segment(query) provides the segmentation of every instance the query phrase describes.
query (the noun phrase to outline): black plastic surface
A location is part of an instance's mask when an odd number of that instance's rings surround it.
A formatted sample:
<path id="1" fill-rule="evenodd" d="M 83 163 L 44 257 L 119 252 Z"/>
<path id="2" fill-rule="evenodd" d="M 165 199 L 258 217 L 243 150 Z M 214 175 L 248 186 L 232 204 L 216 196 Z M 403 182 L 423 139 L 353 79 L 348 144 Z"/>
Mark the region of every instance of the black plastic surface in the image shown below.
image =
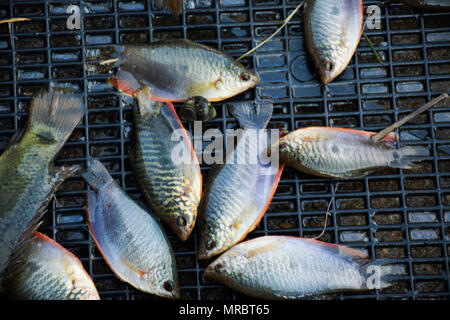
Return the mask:
<path id="1" fill-rule="evenodd" d="M 161 39 L 182 37 L 201 42 L 228 52 L 236 58 L 271 34 L 297 5 L 299 1 L 279 0 L 221 0 L 189 1 L 187 10 L 178 18 L 152 7 L 150 0 L 118 1 L 0 1 L 0 20 L 12 17 L 29 17 L 32 21 L 16 23 L 11 27 L 12 43 L 5 23 L 0 26 L 0 152 L 4 150 L 11 136 L 26 124 L 29 102 L 38 89 L 48 87 L 49 83 L 73 87 L 85 93 L 88 112 L 56 159 L 57 164 L 81 164 L 84 168 L 89 156 L 99 158 L 128 193 L 140 196 L 130 166 L 129 152 L 132 141 L 132 120 L 130 103 L 120 99 L 117 91 L 106 85 L 107 75 L 90 75 L 83 69 L 83 62 L 90 49 L 111 44 L 146 43 Z M 418 145 L 427 148 L 429 155 L 421 157 L 421 170 L 386 170 L 359 180 L 336 181 L 308 176 L 286 168 L 268 211 L 250 238 L 268 234 L 314 237 L 322 232 L 327 204 L 332 199 L 330 219 L 322 240 L 346 245 L 366 251 L 371 258 L 386 259 L 403 267 L 405 273 L 396 278 L 391 288 L 360 293 L 339 294 L 337 299 L 360 298 L 389 299 L 448 299 L 450 295 L 449 265 L 450 235 L 450 111 L 448 102 L 439 104 L 399 130 L 401 145 Z M 243 60 L 244 64 L 259 73 L 261 81 L 258 87 L 230 100 L 253 99 L 258 96 L 272 96 L 276 106 L 269 127 L 292 130 L 307 126 L 333 126 L 378 131 L 450 88 L 450 12 L 423 13 L 398 4 L 382 7 L 381 30 L 365 30 L 383 59 L 383 65 L 379 64 L 366 41 L 362 39 L 352 62 L 340 77 L 325 87 L 320 83 L 305 49 L 302 9 L 278 36 L 256 52 Z M 117 279 L 105 263 L 89 234 L 83 209 L 87 186 L 77 174 L 61 186 L 50 206 L 40 230 L 56 240 L 79 257 L 92 277 L 103 299 L 152 299 L 157 298 L 138 291 Z M 186 242 L 179 242 L 166 227 L 177 256 L 182 299 L 248 299 L 223 286 L 203 280 L 203 271 L 209 261 L 196 260 L 197 228 Z M 224 109 L 221 103 L 215 103 L 219 117 L 203 126 L 204 130 L 215 127 L 221 130 L 236 126 L 236 121 Z M 68 30 L 66 9 L 69 3 L 81 7 L 81 30 Z M 205 166 L 201 168 L 205 178 L 209 169 Z M 364 1 L 365 7 L 378 2 Z"/>

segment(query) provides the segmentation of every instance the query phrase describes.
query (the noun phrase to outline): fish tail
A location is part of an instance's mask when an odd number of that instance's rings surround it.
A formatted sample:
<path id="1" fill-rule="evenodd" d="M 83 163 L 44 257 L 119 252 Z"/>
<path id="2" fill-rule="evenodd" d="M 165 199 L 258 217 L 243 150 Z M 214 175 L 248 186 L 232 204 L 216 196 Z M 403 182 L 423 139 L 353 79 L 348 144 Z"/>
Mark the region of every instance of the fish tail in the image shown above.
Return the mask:
<path id="1" fill-rule="evenodd" d="M 82 176 L 89 185 L 96 191 L 100 190 L 103 186 L 108 185 L 113 182 L 113 179 L 105 167 L 100 161 L 91 159 L 88 164 L 88 168 L 85 173 L 82 174 Z"/>
<path id="2" fill-rule="evenodd" d="M 399 265 L 393 264 L 389 264 L 384 260 L 375 260 L 366 264 L 365 264 L 360 267 L 360 271 L 363 276 L 365 280 L 362 289 L 383 289 L 391 286 L 394 278 L 405 274 L 404 268 Z"/>
<path id="3" fill-rule="evenodd" d="M 181 14 L 184 0 L 154 0 L 153 2 L 155 3 L 158 8 L 164 8 L 171 11 L 173 14 L 177 16 Z"/>
<path id="4" fill-rule="evenodd" d="M 76 94 L 66 93 L 59 89 L 52 89 L 48 92 L 40 95 L 34 98 L 31 104 L 30 111 L 29 125 L 28 126 L 30 130 L 40 137 L 57 143 L 58 147 L 62 147 L 80 121 L 84 114 L 86 109 L 81 94 Z"/>
<path id="5" fill-rule="evenodd" d="M 419 147 L 414 147 L 406 146 L 408 147 L 404 147 L 397 150 L 393 150 L 393 154 L 394 158 L 389 164 L 389 166 L 394 168 L 411 169 L 415 169 L 419 167 L 419 165 L 411 162 L 415 160 L 409 158 L 411 157 L 424 156 L 423 148 Z"/>
<path id="6" fill-rule="evenodd" d="M 237 120 L 242 128 L 264 129 L 268 123 L 271 117 L 273 110 L 273 105 L 271 99 L 261 99 L 263 100 L 251 101 L 246 101 L 232 104 L 228 102 L 227 107 L 229 111 Z"/>
<path id="7" fill-rule="evenodd" d="M 97 73 L 102 74 L 111 72 L 120 65 L 121 59 L 121 54 L 124 50 L 124 46 L 114 45 L 105 47 L 92 49 L 86 51 L 85 64 L 85 69 L 90 73 Z"/>

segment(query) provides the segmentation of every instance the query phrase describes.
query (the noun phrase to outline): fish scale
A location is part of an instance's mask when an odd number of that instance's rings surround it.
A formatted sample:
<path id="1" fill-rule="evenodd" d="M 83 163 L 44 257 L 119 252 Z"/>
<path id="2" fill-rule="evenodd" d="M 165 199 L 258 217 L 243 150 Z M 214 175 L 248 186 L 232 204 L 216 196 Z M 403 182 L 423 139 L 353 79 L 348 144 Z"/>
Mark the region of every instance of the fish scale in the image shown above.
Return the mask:
<path id="1" fill-rule="evenodd" d="M 122 91 L 132 95 L 144 86 L 152 88 L 152 97 L 157 100 L 171 102 L 183 102 L 190 98 L 198 96 L 211 101 L 221 101 L 236 95 L 256 85 L 260 79 L 258 75 L 250 71 L 241 64 L 225 53 L 207 46 L 183 39 L 172 39 L 152 43 L 147 45 L 139 45 L 113 46 L 113 53 L 99 51 L 92 54 L 87 60 L 85 65 L 86 69 L 92 72 L 105 72 L 116 68 L 120 71 L 111 79 L 110 83 Z M 116 62 L 109 64 L 99 64 L 99 61 L 113 60 Z"/>
<path id="2" fill-rule="evenodd" d="M 15 137 L 13 142 L 0 156 L 0 218 L 0 274 L 4 269 L 13 250 L 25 233 L 33 228 L 42 214 L 53 193 L 60 184 L 78 170 L 80 166 L 64 167 L 54 167 L 52 161 L 84 114 L 85 108 L 80 95 L 67 94 L 55 89 L 46 93 L 40 94 L 32 100 L 27 127 L 21 138 Z"/>
<path id="3" fill-rule="evenodd" d="M 309 52 L 313 59 L 319 74 L 323 83 L 329 83 L 341 73 L 346 67 L 350 61 L 355 51 L 361 37 L 363 16 L 361 0 L 337 0 L 333 1 L 325 0 L 308 0 L 305 5 L 304 15 L 305 19 L 305 24 L 306 45 Z"/>
<path id="4" fill-rule="evenodd" d="M 236 245 L 209 265 L 205 271 L 205 276 L 218 281 L 236 290 L 248 295 L 260 298 L 273 299 L 296 299 L 324 293 L 330 293 L 336 291 L 365 289 L 365 264 L 368 262 L 363 254 L 343 246 L 335 245 L 309 239 L 284 236 L 263 236 Z"/>
<path id="5" fill-rule="evenodd" d="M 15 258 L 11 263 L 6 270 L 5 286 L 6 296 L 10 298 L 25 300 L 98 300 L 99 296 L 94 284 L 89 276 L 84 269 L 82 263 L 71 253 L 58 244 L 53 240 L 38 232 L 34 232 L 28 239 L 20 244 L 15 251 Z"/>
<path id="6" fill-rule="evenodd" d="M 370 138 L 374 133 L 363 131 L 340 128 L 326 127 L 312 127 L 296 130 L 282 137 L 277 145 L 279 150 L 280 161 L 301 171 L 314 175 L 337 178 L 351 178 L 362 177 L 383 167 L 409 168 L 413 166 L 409 157 L 422 154 L 420 148 L 408 147 L 393 149 L 391 137 L 376 143 L 371 142 Z"/>
<path id="7" fill-rule="evenodd" d="M 147 119 L 143 118 L 136 106 L 134 110 L 136 143 L 132 155 L 132 164 L 137 182 L 145 198 L 157 216 L 172 229 L 175 234 L 182 240 L 186 240 L 194 226 L 201 194 L 201 175 L 198 162 L 176 164 L 172 158 L 172 151 L 179 143 L 170 140 L 174 130 L 184 130 L 178 118 L 172 105 L 163 104 L 159 107 L 155 107 L 156 113 Z M 183 140 L 183 150 L 189 153 L 191 160 L 197 160 L 187 136 Z M 185 225 L 180 225 L 179 218 L 185 219 Z"/>
<path id="8" fill-rule="evenodd" d="M 89 191 L 86 210 L 88 215 L 89 230 L 94 240 L 105 260 L 113 271 L 121 280 L 129 283 L 140 290 L 165 297 L 179 297 L 179 291 L 175 258 L 168 239 L 159 222 L 152 214 L 136 203 L 119 187 L 109 174 L 104 166 L 98 160 L 90 161 L 89 169 L 82 176 L 95 191 Z"/>
<path id="9" fill-rule="evenodd" d="M 247 102 L 228 106 L 231 112 L 238 120 L 243 130 L 243 134 L 238 134 L 238 143 L 231 153 L 229 149 L 224 165 L 215 167 L 211 171 L 199 211 L 200 244 L 198 251 L 199 259 L 207 259 L 228 249 L 240 241 L 255 228 L 264 214 L 276 188 L 283 168 L 272 163 L 264 166 L 256 155 L 260 155 L 267 150 L 266 140 L 260 138 L 261 130 L 267 125 L 273 108 L 272 104 L 265 101 L 257 101 L 254 106 Z M 256 163 L 249 162 L 255 159 Z M 267 169 L 273 170 L 267 173 Z"/>

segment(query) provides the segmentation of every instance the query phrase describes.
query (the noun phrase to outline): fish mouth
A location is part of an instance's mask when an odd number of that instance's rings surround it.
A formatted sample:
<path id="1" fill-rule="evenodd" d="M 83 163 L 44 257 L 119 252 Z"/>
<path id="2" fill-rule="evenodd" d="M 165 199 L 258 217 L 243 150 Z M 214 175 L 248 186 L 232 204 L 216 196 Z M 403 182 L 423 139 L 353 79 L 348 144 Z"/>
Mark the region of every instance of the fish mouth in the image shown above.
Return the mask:
<path id="1" fill-rule="evenodd" d="M 228 249 L 229 248 L 218 248 L 211 250 L 206 249 L 203 245 L 199 248 L 198 255 L 198 259 L 202 260 L 206 260 L 211 258 L 215 256 L 220 254 Z"/>
<path id="2" fill-rule="evenodd" d="M 214 261 L 205 269 L 204 274 L 204 278 L 206 279 L 217 280 L 217 275 L 214 269 L 216 262 Z"/>
<path id="3" fill-rule="evenodd" d="M 175 220 L 171 221 L 172 230 L 181 241 L 185 241 L 188 239 L 192 232 L 195 225 L 196 219 L 196 213 L 192 216 L 190 215 L 178 216 Z M 186 218 L 187 216 L 187 220 L 186 222 Z M 179 222 L 182 221 L 182 223 Z"/>
<path id="4" fill-rule="evenodd" d="M 176 227 L 176 234 L 178 238 L 182 241 L 186 241 L 189 237 L 192 232 L 194 225 L 184 228 L 178 227 Z"/>

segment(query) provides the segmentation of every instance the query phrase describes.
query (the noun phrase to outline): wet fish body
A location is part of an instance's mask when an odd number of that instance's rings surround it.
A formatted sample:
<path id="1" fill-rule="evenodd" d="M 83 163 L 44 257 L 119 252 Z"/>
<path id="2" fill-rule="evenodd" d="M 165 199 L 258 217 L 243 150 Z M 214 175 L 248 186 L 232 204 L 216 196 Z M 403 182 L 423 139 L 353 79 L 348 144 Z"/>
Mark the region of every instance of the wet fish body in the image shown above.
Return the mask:
<path id="1" fill-rule="evenodd" d="M 118 278 L 145 292 L 169 298 L 179 298 L 179 290 L 175 258 L 169 242 L 158 220 L 149 212 L 136 203 L 116 184 L 103 165 L 98 160 L 90 161 L 90 167 L 83 177 L 95 191 L 89 191 L 86 210 L 88 215 L 89 230 L 97 246 L 100 250 L 105 260 Z"/>
<path id="2" fill-rule="evenodd" d="M 99 295 L 95 286 L 92 280 L 85 270 L 80 260 L 67 250 L 53 240 L 38 232 L 34 232 L 33 236 L 27 241 L 19 246 L 15 251 L 14 257 L 11 263 L 6 270 L 7 277 L 5 283 L 5 296 L 9 299 L 32 300 L 100 300 Z"/>
<path id="3" fill-rule="evenodd" d="M 78 170 L 80 166 L 60 167 L 55 167 L 52 163 L 54 157 L 64 144 L 84 114 L 85 108 L 80 95 L 66 94 L 59 91 L 52 91 L 36 97 L 32 100 L 27 128 L 20 140 L 16 137 L 6 150 L 0 156 L 0 273 L 4 270 L 14 247 L 33 229 L 37 221 L 43 213 L 53 193 L 60 184 Z"/>
<path id="4" fill-rule="evenodd" d="M 272 113 L 272 103 L 267 101 L 256 102 L 258 108 L 255 112 L 248 102 L 232 105 L 232 112 L 238 119 L 244 131 L 232 153 L 228 155 L 224 165 L 219 165 L 211 170 L 206 189 L 203 197 L 199 215 L 199 225 L 200 235 L 198 255 L 199 259 L 206 259 L 223 252 L 242 240 L 250 232 L 256 227 L 263 216 L 274 194 L 280 178 L 283 166 L 276 167 L 270 163 L 266 165 L 260 161 L 252 162 L 253 152 L 260 154 L 267 149 L 266 141 L 249 136 L 251 128 L 257 131 L 264 129 Z M 251 115 L 256 115 L 255 118 L 251 119 Z"/>
<path id="5" fill-rule="evenodd" d="M 317 70 L 323 83 L 326 84 L 334 80 L 348 65 L 359 43 L 362 34 L 363 16 L 363 6 L 361 0 L 309 0 L 305 3 L 304 14 L 304 24 L 306 40 L 306 47 L 314 62 Z"/>
<path id="6" fill-rule="evenodd" d="M 392 134 L 377 143 L 371 142 L 370 137 L 375 134 L 374 132 L 328 127 L 310 127 L 294 131 L 280 138 L 277 146 L 281 162 L 300 171 L 319 176 L 342 179 L 360 178 L 382 168 L 389 167 L 411 169 L 414 165 L 409 157 L 420 155 L 420 149 L 412 147 L 405 147 L 394 150 L 393 145 L 396 141 L 396 136 Z"/>
<path id="7" fill-rule="evenodd" d="M 118 89 L 130 95 L 145 86 L 151 88 L 152 98 L 159 101 L 182 102 L 192 97 L 199 96 L 211 101 L 220 101 L 236 95 L 256 85 L 259 81 L 259 76 L 249 70 L 225 53 L 201 44 L 182 39 L 176 39 L 156 42 L 146 45 L 138 45 L 116 46 L 112 48 L 114 52 L 100 53 L 93 54 L 86 65 L 87 69 L 96 72 L 104 67 L 116 67 L 120 69 L 115 76 L 110 79 L 110 83 Z M 117 56 L 118 60 L 114 64 L 100 65 L 98 59 L 110 60 L 104 54 Z"/>
<path id="8" fill-rule="evenodd" d="M 154 102 L 138 93 L 138 107 L 134 108 L 135 131 L 136 141 L 131 157 L 132 166 L 138 184 L 147 202 L 155 214 L 182 240 L 186 240 L 190 235 L 195 224 L 202 191 L 202 177 L 197 157 L 193 149 L 190 139 L 180 121 L 172 104 Z M 182 150 L 181 158 L 176 158 L 179 154 L 176 150 Z"/>
<path id="9" fill-rule="evenodd" d="M 366 282 L 366 269 L 370 264 L 365 255 L 358 251 L 344 246 L 326 243 L 310 239 L 285 236 L 263 236 L 236 245 L 210 264 L 205 271 L 205 277 L 218 281 L 240 292 L 253 297 L 268 299 L 298 299 L 341 291 L 367 289 Z M 383 278 L 380 282 L 380 289 L 390 285 Z M 379 272 L 384 276 L 387 272 Z"/>

